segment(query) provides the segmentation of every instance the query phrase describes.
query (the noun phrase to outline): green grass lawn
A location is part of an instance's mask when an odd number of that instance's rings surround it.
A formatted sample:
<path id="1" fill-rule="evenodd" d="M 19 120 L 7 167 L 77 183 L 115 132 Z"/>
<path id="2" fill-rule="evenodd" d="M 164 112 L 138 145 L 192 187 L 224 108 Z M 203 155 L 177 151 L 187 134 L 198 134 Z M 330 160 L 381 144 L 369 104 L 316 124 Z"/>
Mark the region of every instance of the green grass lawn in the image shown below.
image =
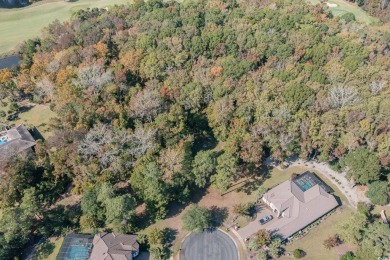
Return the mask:
<path id="1" fill-rule="evenodd" d="M 269 189 L 289 179 L 290 179 L 292 173 L 300 173 L 295 170 L 290 168 L 282 170 L 280 170 L 277 168 L 273 168 L 270 173 L 266 180 L 262 183 L 262 186 L 267 187 L 265 188 Z"/>
<path id="2" fill-rule="evenodd" d="M 9 109 L 10 103 L 8 100 L 9 99 L 5 99 L 1 101 L 5 104 L 0 104 L 0 111 L 6 112 L 7 113 Z"/>
<path id="3" fill-rule="evenodd" d="M 35 252 L 34 256 L 31 258 L 34 260 L 56 260 L 58 254 L 61 248 L 62 242 L 63 244 L 64 237 L 51 237 L 46 241 L 39 246 Z"/>
<path id="4" fill-rule="evenodd" d="M 328 2 L 332 4 L 337 4 L 337 7 L 330 7 L 330 11 L 331 10 L 333 15 L 337 16 L 341 16 L 346 13 L 348 12 L 353 13 L 358 21 L 363 22 L 367 24 L 370 24 L 378 20 L 373 17 L 369 16 L 365 11 L 356 5 L 343 0 L 330 0 L 326 2 Z M 320 0 L 307 0 L 312 4 L 316 4 L 320 3 Z"/>
<path id="5" fill-rule="evenodd" d="M 352 213 L 353 209 L 343 206 L 331 215 L 317 227 L 311 230 L 310 230 L 309 234 L 302 238 L 293 242 L 292 244 L 286 246 L 286 251 L 292 251 L 297 248 L 304 250 L 307 254 L 304 259 L 324 259 L 329 260 L 333 259 L 336 260 L 340 258 L 334 249 L 328 251 L 323 245 L 323 241 L 332 235 L 336 234 L 338 231 L 338 227 L 339 223 L 350 217 Z M 280 259 L 292 259 L 287 257 L 283 257 Z"/>
<path id="6" fill-rule="evenodd" d="M 383 206 L 379 205 L 375 205 L 375 206 L 372 212 L 374 214 L 380 215 L 381 211 L 384 210 L 385 210 L 386 214 L 388 219 L 390 219 L 390 205 Z"/>
<path id="7" fill-rule="evenodd" d="M 28 127 L 35 127 L 39 132 L 45 139 L 51 136 L 52 132 L 49 126 L 50 119 L 56 116 L 56 113 L 50 110 L 49 106 L 45 105 L 36 105 L 28 110 L 24 112 L 18 113 L 18 118 L 14 121 L 9 121 L 5 118 L 0 118 L 0 123 L 5 123 L 13 125 L 18 125 L 23 124 Z M 7 104 L 4 106 L 0 106 L 0 111 L 8 112 L 10 103 L 7 99 L 3 101 Z"/>
<path id="8" fill-rule="evenodd" d="M 27 126 L 33 126 L 37 128 L 39 132 L 45 139 L 51 136 L 52 132 L 49 126 L 50 119 L 56 116 L 56 113 L 50 110 L 49 106 L 41 105 L 36 105 L 36 106 L 25 112 L 19 114 L 19 118 L 15 121 L 14 122 L 16 125 L 23 124 Z"/>
<path id="9" fill-rule="evenodd" d="M 50 23 L 57 19 L 63 21 L 69 19 L 74 12 L 81 9 L 96 7 L 100 8 L 104 8 L 108 6 L 131 3 L 131 0 L 80 0 L 73 2 L 66 2 L 61 0 L 44 3 L 41 3 L 23 8 L 11 9 L 0 9 L 0 55 L 13 50 L 17 45 L 25 40 L 32 38 L 39 35 L 42 29 Z"/>
<path id="10" fill-rule="evenodd" d="M 55 241 L 53 241 L 55 246 L 53 251 L 47 258 L 47 260 L 56 260 L 58 254 L 62 245 L 64 238 L 63 237 L 52 239 Z"/>

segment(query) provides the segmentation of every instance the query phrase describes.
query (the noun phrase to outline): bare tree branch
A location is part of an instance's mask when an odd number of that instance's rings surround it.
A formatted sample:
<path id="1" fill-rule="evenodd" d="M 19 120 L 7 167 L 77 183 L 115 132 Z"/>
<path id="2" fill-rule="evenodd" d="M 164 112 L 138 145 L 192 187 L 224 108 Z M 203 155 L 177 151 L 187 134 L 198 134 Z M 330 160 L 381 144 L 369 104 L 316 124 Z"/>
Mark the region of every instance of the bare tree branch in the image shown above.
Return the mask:
<path id="1" fill-rule="evenodd" d="M 360 100 L 358 93 L 356 89 L 352 87 L 344 86 L 342 84 L 338 84 L 340 85 L 335 86 L 329 91 L 328 96 L 328 100 L 332 108 L 339 109 L 344 108 L 342 107 L 353 105 L 359 102 Z"/>

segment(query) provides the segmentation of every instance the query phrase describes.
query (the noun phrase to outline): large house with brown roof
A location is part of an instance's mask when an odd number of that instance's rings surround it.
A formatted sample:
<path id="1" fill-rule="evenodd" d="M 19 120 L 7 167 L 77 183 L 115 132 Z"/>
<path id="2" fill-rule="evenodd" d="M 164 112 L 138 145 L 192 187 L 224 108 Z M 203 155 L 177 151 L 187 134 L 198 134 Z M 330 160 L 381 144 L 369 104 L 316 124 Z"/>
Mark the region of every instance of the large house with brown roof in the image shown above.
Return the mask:
<path id="1" fill-rule="evenodd" d="M 18 126 L 5 131 L 0 132 L 0 168 L 4 166 L 9 159 L 19 153 L 32 151 L 32 147 L 36 144 L 35 140 L 28 130 L 22 125 Z"/>
<path id="2" fill-rule="evenodd" d="M 291 180 L 286 181 L 273 188 L 263 195 L 262 200 L 265 203 L 276 213 L 279 218 L 276 222 L 271 222 L 267 229 L 279 235 L 283 238 L 287 238 L 294 234 L 335 208 L 339 205 L 336 199 L 333 195 L 329 194 L 330 190 L 318 177 L 311 173 L 306 172 Z"/>
<path id="3" fill-rule="evenodd" d="M 131 260 L 139 254 L 139 245 L 136 240 L 136 236 L 134 235 L 110 233 L 103 232 L 95 235 L 92 243 L 93 245 L 91 254 L 89 260 Z"/>

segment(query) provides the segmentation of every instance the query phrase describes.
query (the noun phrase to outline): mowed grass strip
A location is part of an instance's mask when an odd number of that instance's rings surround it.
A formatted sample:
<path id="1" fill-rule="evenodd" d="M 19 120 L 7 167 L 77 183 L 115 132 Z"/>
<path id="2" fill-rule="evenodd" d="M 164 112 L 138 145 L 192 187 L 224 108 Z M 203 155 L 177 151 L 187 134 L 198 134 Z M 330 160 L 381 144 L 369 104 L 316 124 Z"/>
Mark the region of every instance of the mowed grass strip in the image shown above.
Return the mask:
<path id="1" fill-rule="evenodd" d="M 52 22 L 57 19 L 62 22 L 70 18 L 73 13 L 81 9 L 92 8 L 104 8 L 110 6 L 124 4 L 130 4 L 132 0 L 80 0 L 73 2 L 66 2 L 62 0 L 58 1 L 47 1 L 34 5 L 23 8 L 9 9 L 0 9 L 0 55 L 11 51 L 19 44 L 28 39 L 39 36 L 41 30 Z"/>

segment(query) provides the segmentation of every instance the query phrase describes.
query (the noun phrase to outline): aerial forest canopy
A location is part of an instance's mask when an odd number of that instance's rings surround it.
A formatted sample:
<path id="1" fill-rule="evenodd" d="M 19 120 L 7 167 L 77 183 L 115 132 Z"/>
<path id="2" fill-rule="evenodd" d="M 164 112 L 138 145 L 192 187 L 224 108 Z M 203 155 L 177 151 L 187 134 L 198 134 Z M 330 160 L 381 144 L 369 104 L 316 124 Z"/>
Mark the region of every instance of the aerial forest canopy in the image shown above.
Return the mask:
<path id="1" fill-rule="evenodd" d="M 192 191 L 211 184 L 222 191 L 227 190 L 234 179 L 245 174 L 262 174 L 258 170 L 263 160 L 270 155 L 280 161 L 297 154 L 302 158 L 314 158 L 352 169 L 356 153 L 374 167 L 366 167 L 349 175 L 363 184 L 378 180 L 390 164 L 390 101 L 389 97 L 390 61 L 390 32 L 381 26 L 369 27 L 344 18 L 333 17 L 327 7 L 306 5 L 302 0 L 188 1 L 181 3 L 150 0 L 146 2 L 138 1 L 126 7 L 114 7 L 108 11 L 95 9 L 77 12 L 70 21 L 63 23 L 55 22 L 45 29 L 41 38 L 27 41 L 21 49 L 22 65 L 18 72 L 1 71 L 0 83 L 3 87 L 2 94 L 12 100 L 27 98 L 34 102 L 49 104 L 59 117 L 51 123 L 56 129 L 55 134 L 38 146 L 35 167 L 46 169 L 41 179 L 25 184 L 25 188 L 37 186 L 38 182 L 45 181 L 51 185 L 39 185 L 38 192 L 61 189 L 59 183 L 73 183 L 73 193 L 91 192 L 90 187 L 128 181 L 137 202 L 145 202 L 150 213 L 157 218 L 165 217 L 170 201 L 187 202 Z M 21 190 L 18 194 L 9 194 L 10 201 L 1 202 L 11 205 L 22 200 Z"/>

